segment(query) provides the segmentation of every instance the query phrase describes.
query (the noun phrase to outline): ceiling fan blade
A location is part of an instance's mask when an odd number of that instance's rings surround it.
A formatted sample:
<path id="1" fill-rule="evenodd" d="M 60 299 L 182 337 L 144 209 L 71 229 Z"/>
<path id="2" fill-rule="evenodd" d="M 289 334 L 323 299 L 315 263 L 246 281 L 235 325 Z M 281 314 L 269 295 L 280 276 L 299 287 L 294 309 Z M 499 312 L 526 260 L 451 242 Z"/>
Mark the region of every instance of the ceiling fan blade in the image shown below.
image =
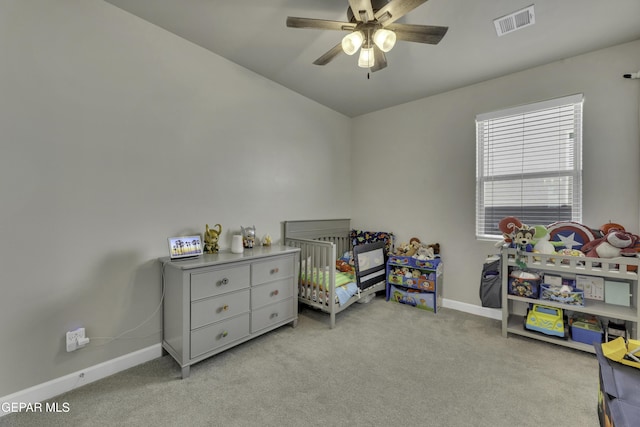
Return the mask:
<path id="1" fill-rule="evenodd" d="M 328 51 L 323 55 L 314 61 L 313 64 L 318 65 L 325 65 L 335 58 L 335 57 L 343 51 L 342 47 L 342 43 L 338 43 L 338 44 Z"/>
<path id="2" fill-rule="evenodd" d="M 398 40 L 430 44 L 438 44 L 442 39 L 448 30 L 448 27 L 440 26 L 419 25 L 409 24 L 390 24 L 385 28 L 394 31 Z"/>
<path id="3" fill-rule="evenodd" d="M 287 17 L 286 23 L 287 27 L 296 28 L 306 28 L 328 30 L 351 31 L 355 28 L 355 24 L 346 22 L 307 18 L 295 17 Z"/>
<path id="4" fill-rule="evenodd" d="M 369 69 L 373 72 L 374 72 L 378 71 L 387 67 L 387 62 L 385 53 L 376 46 L 374 44 L 374 66 Z"/>
<path id="5" fill-rule="evenodd" d="M 349 0 L 349 4 L 352 12 L 357 22 L 366 22 L 374 20 L 374 14 L 371 2 L 371 0 Z"/>
<path id="6" fill-rule="evenodd" d="M 375 17 L 382 26 L 385 27 L 413 10 L 427 1 L 428 0 L 391 0 L 375 13 Z"/>

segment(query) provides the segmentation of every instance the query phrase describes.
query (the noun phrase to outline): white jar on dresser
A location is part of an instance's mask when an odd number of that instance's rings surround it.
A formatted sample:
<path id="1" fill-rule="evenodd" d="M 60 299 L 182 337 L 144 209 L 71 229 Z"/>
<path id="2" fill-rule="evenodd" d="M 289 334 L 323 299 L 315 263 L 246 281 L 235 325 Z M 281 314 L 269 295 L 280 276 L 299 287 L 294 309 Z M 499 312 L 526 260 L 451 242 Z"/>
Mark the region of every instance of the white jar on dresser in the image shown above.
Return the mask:
<path id="1" fill-rule="evenodd" d="M 284 246 L 246 248 L 242 255 L 224 251 L 217 254 L 205 254 L 196 259 L 178 260 L 160 259 L 163 270 L 163 348 L 181 365 L 183 378 L 188 377 L 191 365 L 286 324 L 297 325 L 298 311 L 297 281 L 300 249 Z"/>

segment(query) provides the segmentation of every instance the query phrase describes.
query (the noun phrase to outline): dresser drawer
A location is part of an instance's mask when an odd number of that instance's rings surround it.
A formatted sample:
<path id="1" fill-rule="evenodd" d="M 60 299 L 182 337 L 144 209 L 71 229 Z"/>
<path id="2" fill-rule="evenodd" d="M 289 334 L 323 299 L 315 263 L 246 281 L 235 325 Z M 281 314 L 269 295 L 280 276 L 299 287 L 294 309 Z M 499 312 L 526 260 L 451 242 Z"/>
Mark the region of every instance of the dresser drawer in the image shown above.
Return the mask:
<path id="1" fill-rule="evenodd" d="M 268 327 L 277 323 L 292 319 L 294 312 L 294 301 L 292 297 L 288 299 L 262 308 L 251 312 L 251 331 L 252 333 Z"/>
<path id="2" fill-rule="evenodd" d="M 197 272 L 191 273 L 191 299 L 192 301 L 221 294 L 227 292 L 238 290 L 249 286 L 250 280 L 250 268 L 248 264 L 236 267 L 216 270 L 212 270 L 204 272 Z"/>
<path id="3" fill-rule="evenodd" d="M 272 281 L 293 276 L 294 272 L 294 256 L 288 256 L 286 257 L 281 257 L 273 258 L 267 261 L 256 262 L 252 264 L 252 284 L 253 286 Z"/>
<path id="4" fill-rule="evenodd" d="M 242 315 L 225 320 L 193 331 L 191 333 L 190 357 L 193 358 L 216 349 L 232 343 L 249 335 L 249 330 L 250 314 L 247 313 Z"/>
<path id="5" fill-rule="evenodd" d="M 292 297 L 294 292 L 294 281 L 293 277 L 252 287 L 251 292 L 251 306 L 252 310 Z"/>
<path id="6" fill-rule="evenodd" d="M 203 326 L 235 316 L 242 313 L 249 312 L 250 306 L 250 293 L 247 288 L 246 290 L 225 294 L 215 297 L 204 299 L 191 303 L 191 329 L 195 329 Z"/>

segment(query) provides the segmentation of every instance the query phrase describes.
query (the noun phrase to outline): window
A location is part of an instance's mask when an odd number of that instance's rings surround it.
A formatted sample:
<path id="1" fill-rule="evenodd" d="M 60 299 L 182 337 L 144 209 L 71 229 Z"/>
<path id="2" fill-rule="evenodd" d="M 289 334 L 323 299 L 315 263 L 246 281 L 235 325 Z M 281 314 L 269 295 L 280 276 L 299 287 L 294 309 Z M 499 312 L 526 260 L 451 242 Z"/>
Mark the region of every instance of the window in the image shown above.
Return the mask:
<path id="1" fill-rule="evenodd" d="M 501 238 L 503 233 L 497 227 L 499 221 L 506 216 L 515 216 L 527 225 L 547 225 L 556 221 L 582 221 L 582 194 L 581 190 L 582 168 L 582 113 L 583 95 L 579 94 L 478 115 L 476 119 L 477 166 L 476 181 L 476 238 Z"/>

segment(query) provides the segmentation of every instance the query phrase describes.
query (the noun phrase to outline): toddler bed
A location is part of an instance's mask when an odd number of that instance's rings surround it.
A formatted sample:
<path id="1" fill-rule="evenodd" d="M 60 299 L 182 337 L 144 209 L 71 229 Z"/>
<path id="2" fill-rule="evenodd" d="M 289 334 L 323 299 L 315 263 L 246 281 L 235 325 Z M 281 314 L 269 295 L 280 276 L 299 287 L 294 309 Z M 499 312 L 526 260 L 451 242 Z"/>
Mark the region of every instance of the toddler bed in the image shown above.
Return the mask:
<path id="1" fill-rule="evenodd" d="M 336 314 L 342 311 L 355 302 L 365 302 L 371 299 L 375 293 L 386 289 L 386 280 L 384 268 L 387 254 L 393 249 L 393 234 L 384 232 L 368 232 L 350 229 L 350 219 L 337 219 L 333 220 L 284 221 L 284 243 L 289 246 L 297 247 L 301 249 L 298 279 L 298 298 L 299 302 L 330 314 L 330 327 L 335 328 Z M 360 259 L 362 263 L 353 261 L 354 267 L 365 267 L 348 269 L 349 259 L 352 252 L 356 253 L 356 260 Z M 354 247 L 362 246 L 354 251 Z"/>

